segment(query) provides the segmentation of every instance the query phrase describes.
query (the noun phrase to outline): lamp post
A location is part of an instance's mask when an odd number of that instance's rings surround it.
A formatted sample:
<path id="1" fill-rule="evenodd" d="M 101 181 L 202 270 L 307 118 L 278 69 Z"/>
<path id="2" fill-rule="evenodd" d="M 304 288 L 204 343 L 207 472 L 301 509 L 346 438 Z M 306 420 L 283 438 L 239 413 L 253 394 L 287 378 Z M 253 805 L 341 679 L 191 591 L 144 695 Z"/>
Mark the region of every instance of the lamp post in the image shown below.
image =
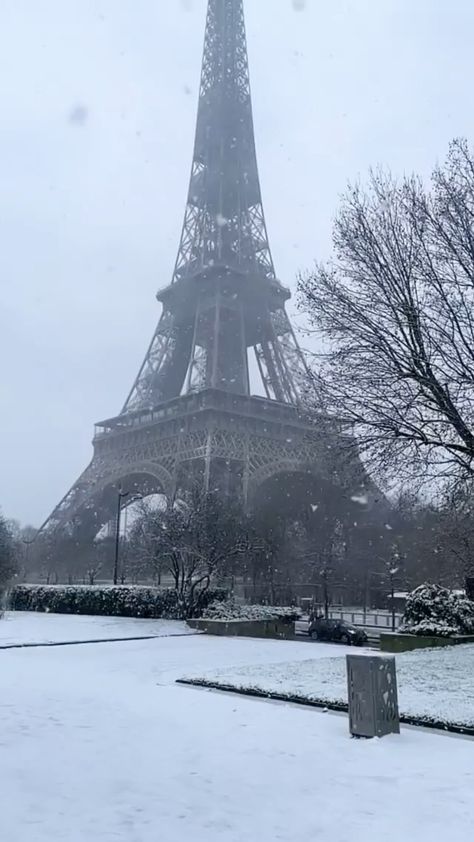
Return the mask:
<path id="1" fill-rule="evenodd" d="M 395 577 L 398 572 L 399 568 L 398 566 L 392 566 L 389 571 L 390 579 L 390 588 L 391 604 L 392 626 L 392 632 L 395 632 L 396 628 L 395 609 Z M 396 551 L 394 554 L 394 559 L 395 563 L 398 563 L 399 555 Z"/>
<path id="2" fill-rule="evenodd" d="M 115 552 L 114 563 L 113 584 L 117 586 L 118 582 L 119 552 L 120 546 L 120 528 L 121 518 L 122 502 L 126 497 L 130 496 L 130 492 L 124 492 L 119 488 L 117 503 L 116 533 L 115 538 Z M 133 502 L 144 499 L 144 495 L 140 493 L 133 493 L 131 502 Z"/>
<path id="3" fill-rule="evenodd" d="M 25 560 L 26 564 L 28 562 L 29 554 L 29 547 L 34 543 L 35 539 L 35 538 L 31 539 L 27 539 L 21 538 L 22 542 L 25 546 Z"/>
<path id="4" fill-rule="evenodd" d="M 116 533 L 115 538 L 115 551 L 114 562 L 113 583 L 115 587 L 118 582 L 118 567 L 119 557 L 120 535 L 120 528 L 121 514 L 122 502 L 129 494 L 129 492 L 123 492 L 119 489 L 117 501 Z"/>

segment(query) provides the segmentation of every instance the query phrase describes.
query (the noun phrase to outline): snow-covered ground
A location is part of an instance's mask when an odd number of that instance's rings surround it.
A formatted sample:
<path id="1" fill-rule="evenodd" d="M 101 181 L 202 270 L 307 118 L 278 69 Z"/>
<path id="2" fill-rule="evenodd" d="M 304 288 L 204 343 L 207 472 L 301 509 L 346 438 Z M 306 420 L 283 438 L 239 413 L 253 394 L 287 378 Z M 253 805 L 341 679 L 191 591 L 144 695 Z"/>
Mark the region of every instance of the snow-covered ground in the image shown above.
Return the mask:
<path id="1" fill-rule="evenodd" d="M 130 637 L 161 636 L 176 634 L 194 633 L 184 622 L 144 619 L 83 616 L 28 612 L 7 612 L 0 621 L 0 646 L 70 642 L 103 639 L 118 639 Z"/>
<path id="2" fill-rule="evenodd" d="M 474 726 L 474 644 L 454 647 L 402 653 L 396 656 L 400 711 L 407 715 L 460 724 Z M 332 647 L 332 656 L 321 661 L 320 657 L 283 663 L 269 663 L 265 665 L 210 670 L 200 675 L 194 670 L 187 677 L 243 689 L 255 688 L 267 692 L 333 702 L 347 702 L 347 685 L 345 659 L 341 655 L 339 648 Z M 320 643 L 311 647 L 311 656 L 318 653 Z"/>
<path id="3" fill-rule="evenodd" d="M 349 739 L 347 717 L 175 685 L 175 679 L 193 671 L 288 662 L 307 661 L 309 643 L 217 638 L 195 635 L 123 643 L 0 651 L 0 839 L 11 842 L 156 842 L 157 838 L 170 842 L 297 842 L 301 839 L 319 839 L 334 842 L 395 842 L 412 837 L 421 842 L 469 839 L 474 820 L 474 744 L 469 740 L 406 729 L 401 736 L 366 742 Z M 319 667 L 335 652 L 331 645 L 316 644 Z"/>

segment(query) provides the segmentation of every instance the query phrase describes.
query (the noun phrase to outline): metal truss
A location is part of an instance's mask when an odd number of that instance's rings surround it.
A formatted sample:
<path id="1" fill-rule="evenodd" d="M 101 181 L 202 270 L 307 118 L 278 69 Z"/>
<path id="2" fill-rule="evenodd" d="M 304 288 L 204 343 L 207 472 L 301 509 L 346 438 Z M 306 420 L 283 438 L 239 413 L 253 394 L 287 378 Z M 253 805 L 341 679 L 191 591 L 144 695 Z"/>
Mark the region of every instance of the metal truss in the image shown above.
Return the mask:
<path id="1" fill-rule="evenodd" d="M 206 27 L 196 133 L 191 176 L 183 227 L 172 283 L 200 282 L 213 267 L 222 267 L 228 272 L 234 270 L 251 277 L 256 284 L 276 279 L 268 238 L 261 196 L 256 155 L 243 5 L 242 0 L 209 0 Z M 178 353 L 173 323 L 180 320 L 180 313 L 169 309 L 163 314 L 137 379 L 123 409 L 124 413 L 150 405 L 157 405 L 162 399 L 206 387 L 206 350 L 194 343 L 186 374 L 178 365 L 179 373 L 165 396 L 162 385 L 173 365 L 173 355 Z M 276 349 L 274 355 L 278 363 L 273 373 L 263 375 L 273 381 L 269 393 L 281 400 L 295 402 L 298 398 L 290 383 L 279 384 L 283 371 L 286 382 L 292 374 L 281 361 L 282 352 Z M 263 350 L 260 359 L 269 358 L 269 354 Z M 244 344 L 242 355 L 248 352 Z"/>
<path id="2" fill-rule="evenodd" d="M 263 209 L 256 154 L 243 4 L 243 0 L 209 0 L 208 5 L 197 122 L 191 177 L 180 244 L 171 284 L 160 297 L 164 309 L 140 370 L 120 415 L 140 419 L 139 410 L 154 409 L 179 396 L 211 388 L 249 396 L 248 350 L 253 348 L 265 393 L 269 400 L 299 406 L 301 387 L 307 369 L 285 309 L 286 295 L 275 274 Z M 298 446 L 269 436 L 267 440 L 250 436 L 250 430 L 229 431 L 218 413 L 209 429 L 189 432 L 185 423 L 181 434 L 165 432 L 158 422 L 154 430 L 115 436 L 113 426 L 97 444 L 93 462 L 56 508 L 43 528 L 48 531 L 68 522 L 77 510 L 97 504 L 97 489 L 113 477 L 131 475 L 144 464 L 164 478 L 164 483 L 171 487 L 183 462 L 216 458 L 241 462 L 247 483 L 258 472 L 272 464 L 310 464 L 312 447 L 302 440 Z"/>
<path id="3" fill-rule="evenodd" d="M 242 0 L 209 0 L 206 26 L 196 134 L 190 185 L 181 240 L 173 280 L 195 274 L 210 264 L 223 261 L 241 268 L 257 270 L 266 277 L 275 277 L 266 228 L 257 168 L 243 4 Z"/>
<path id="4" fill-rule="evenodd" d="M 252 421 L 240 420 L 238 429 L 231 429 L 227 417 L 216 413 L 202 429 L 165 435 L 158 424 L 145 443 L 141 440 L 140 430 L 133 434 L 134 442 L 123 445 L 120 438 L 115 440 L 115 446 L 103 456 L 95 455 L 93 460 L 81 477 L 56 508 L 41 529 L 41 533 L 51 533 L 72 523 L 76 516 L 83 517 L 88 511 L 93 517 L 94 523 L 106 522 L 109 512 L 109 501 L 103 499 L 103 493 L 106 488 L 121 485 L 126 488 L 131 477 L 151 475 L 159 481 L 164 474 L 166 481 L 161 483 L 163 493 L 171 497 L 181 466 L 186 463 L 220 459 L 230 463 L 240 463 L 249 483 L 255 482 L 264 468 L 270 473 L 273 465 L 276 471 L 283 466 L 288 470 L 293 466 L 295 470 L 303 464 L 310 470 L 315 463 L 315 442 L 301 436 L 300 429 L 286 438 L 270 433 L 266 436 L 256 435 L 252 430 Z"/>
<path id="5" fill-rule="evenodd" d="M 301 394 L 307 387 L 309 372 L 304 356 L 298 343 L 290 321 L 284 307 L 282 307 L 271 314 L 272 327 L 273 333 L 276 338 L 288 378 L 288 383 L 291 396 L 289 400 L 290 403 L 298 403 Z"/>
<path id="6" fill-rule="evenodd" d="M 177 334 L 174 314 L 166 308 L 162 314 L 160 321 L 136 380 L 122 410 L 122 415 L 147 406 L 154 407 L 162 398 L 159 382 L 171 360 L 176 347 Z"/>

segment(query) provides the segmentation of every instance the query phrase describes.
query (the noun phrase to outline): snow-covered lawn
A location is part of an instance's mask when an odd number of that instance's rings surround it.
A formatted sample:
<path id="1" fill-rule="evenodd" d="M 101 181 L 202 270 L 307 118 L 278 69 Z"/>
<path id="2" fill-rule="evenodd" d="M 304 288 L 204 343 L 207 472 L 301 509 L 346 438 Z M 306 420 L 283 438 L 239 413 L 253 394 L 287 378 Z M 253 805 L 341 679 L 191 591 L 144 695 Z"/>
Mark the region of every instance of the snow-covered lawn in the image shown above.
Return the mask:
<path id="1" fill-rule="evenodd" d="M 463 645 L 454 647 L 401 653 L 396 658 L 400 708 L 402 713 L 413 716 L 465 725 L 474 726 L 474 645 Z M 318 652 L 321 644 L 314 644 L 311 648 L 311 655 L 316 654 L 316 658 L 255 666 L 211 670 L 200 675 L 194 670 L 187 677 L 243 689 L 258 689 L 266 692 L 330 702 L 347 702 L 346 665 L 338 647 L 331 650 L 336 657 L 320 659 Z"/>
<path id="2" fill-rule="evenodd" d="M 29 612 L 7 612 L 0 621 L 0 646 L 33 644 L 34 643 L 55 643 L 107 639 L 118 639 L 130 637 L 163 636 L 174 634 L 193 634 L 192 630 L 183 622 L 163 620 L 145 620 L 132 618 L 79 616 Z"/>
<path id="3" fill-rule="evenodd" d="M 404 728 L 401 736 L 366 742 L 349 740 L 346 716 L 178 686 L 173 681 L 192 671 L 266 665 L 278 662 L 308 661 L 308 643 L 216 638 L 197 635 L 121 643 L 0 651 L 0 839 L 9 842 L 153 842 L 258 842 L 295 842 L 320 839 L 335 842 L 391 842 L 414 838 L 419 842 L 469 839 L 474 821 L 474 743 L 468 740 Z M 323 668 L 334 647 L 317 644 L 318 665 Z"/>

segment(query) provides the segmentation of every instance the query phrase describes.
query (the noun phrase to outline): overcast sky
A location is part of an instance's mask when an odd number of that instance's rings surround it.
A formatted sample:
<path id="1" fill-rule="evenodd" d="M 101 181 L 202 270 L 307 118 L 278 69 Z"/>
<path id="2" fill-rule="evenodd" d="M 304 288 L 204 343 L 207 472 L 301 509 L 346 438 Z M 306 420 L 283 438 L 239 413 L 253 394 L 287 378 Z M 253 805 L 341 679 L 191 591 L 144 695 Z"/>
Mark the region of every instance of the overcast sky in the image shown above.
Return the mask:
<path id="1" fill-rule="evenodd" d="M 160 314 L 154 292 L 169 282 L 177 250 L 191 160 L 206 0 L 0 0 L 0 272 L 2 291 L 0 318 L 0 505 L 6 515 L 39 525 L 90 460 L 93 423 L 120 411 Z M 473 79 L 474 2 L 466 0 L 246 0 L 246 12 L 259 163 L 268 226 L 278 274 L 284 283 L 294 287 L 297 272 L 331 253 L 331 222 L 347 179 L 364 175 L 371 164 L 385 163 L 398 173 L 415 169 L 427 175 L 437 159 L 444 157 L 449 139 L 457 135 L 474 136 Z"/>

